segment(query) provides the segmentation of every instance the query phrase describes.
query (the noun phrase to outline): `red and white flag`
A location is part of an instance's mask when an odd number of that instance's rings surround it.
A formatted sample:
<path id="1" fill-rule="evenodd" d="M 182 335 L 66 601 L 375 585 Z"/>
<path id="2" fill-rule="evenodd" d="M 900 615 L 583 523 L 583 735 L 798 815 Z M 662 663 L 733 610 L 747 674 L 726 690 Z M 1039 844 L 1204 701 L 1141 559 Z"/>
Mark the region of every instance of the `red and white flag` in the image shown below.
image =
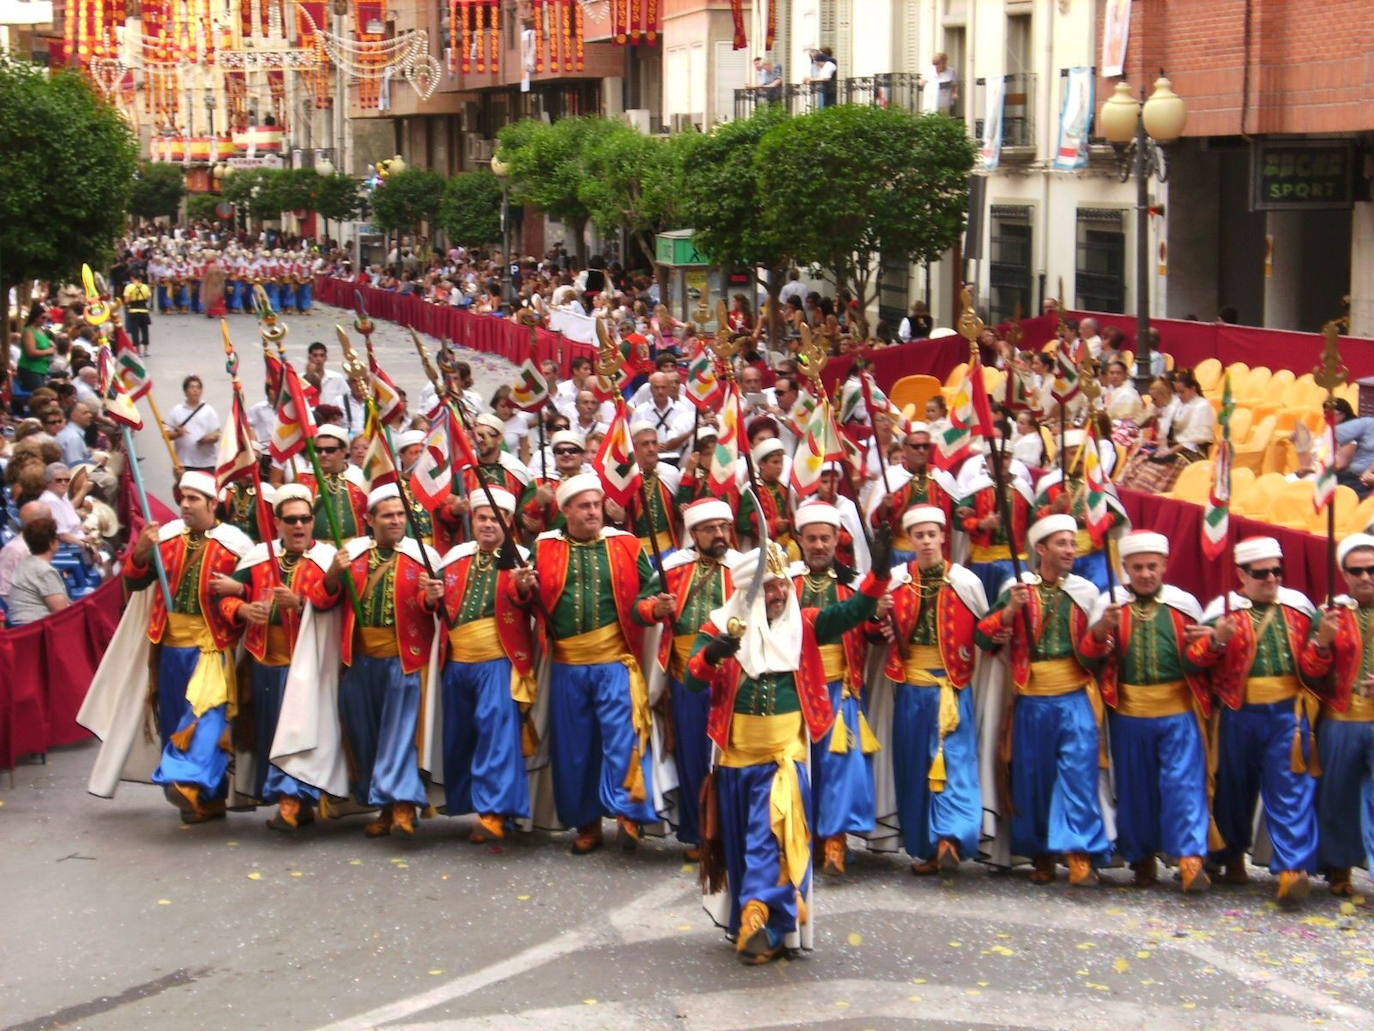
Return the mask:
<path id="1" fill-rule="evenodd" d="M 687 380 L 685 386 L 686 398 L 699 409 L 713 409 L 723 395 L 723 388 L 716 371 L 714 361 L 709 351 L 704 344 L 698 341 L 689 359 Z"/>
<path id="2" fill-rule="evenodd" d="M 384 425 L 396 425 L 404 416 L 404 409 L 400 392 L 386 372 L 375 360 L 371 363 L 370 376 L 370 385 L 377 408 L 379 421 Z"/>
<path id="3" fill-rule="evenodd" d="M 411 473 L 411 490 L 413 495 L 425 508 L 432 510 L 445 501 L 452 493 L 453 483 L 453 464 L 451 456 L 451 436 L 449 424 L 452 415 L 446 411 L 433 423 Z"/>
<path id="4" fill-rule="evenodd" d="M 547 380 L 532 357 L 527 357 L 517 371 L 516 382 L 512 389 L 511 396 L 514 403 L 523 410 L 532 411 L 542 406 L 549 396 L 550 390 Z"/>
<path id="5" fill-rule="evenodd" d="M 152 388 L 152 381 L 132 340 L 122 327 L 115 327 L 116 347 L 116 371 L 124 391 L 135 401 L 147 394 Z"/>
<path id="6" fill-rule="evenodd" d="M 607 497 L 622 507 L 628 504 L 638 487 L 640 472 L 634 455 L 633 444 L 629 431 L 630 412 L 622 399 L 616 402 L 616 413 L 592 464 L 600 478 Z"/>
<path id="7" fill-rule="evenodd" d="M 804 439 L 794 458 L 791 475 L 791 482 L 799 497 L 807 497 L 818 489 L 822 472 L 826 463 L 832 461 L 845 461 L 847 453 L 836 428 L 828 400 L 823 398 L 814 408 L 807 426 Z"/>
<path id="8" fill-rule="evenodd" d="M 314 438 L 315 426 L 311 410 L 305 398 L 301 382 L 296 372 L 289 362 L 281 362 L 281 385 L 278 393 L 276 406 L 277 424 L 269 444 L 270 452 L 275 462 L 284 463 L 303 451 L 307 440 Z"/>
<path id="9" fill-rule="evenodd" d="M 217 487 L 222 489 L 231 482 L 251 476 L 258 459 L 251 429 L 241 405 L 237 391 L 231 401 L 230 418 L 219 439 L 215 474 Z"/>
<path id="10" fill-rule="evenodd" d="M 744 430 L 739 385 L 731 380 L 724 389 L 723 402 L 720 409 L 720 426 L 715 450 L 712 457 L 710 472 L 710 480 L 716 495 L 723 497 L 733 494 L 737 489 L 736 469 L 738 464 Z"/>

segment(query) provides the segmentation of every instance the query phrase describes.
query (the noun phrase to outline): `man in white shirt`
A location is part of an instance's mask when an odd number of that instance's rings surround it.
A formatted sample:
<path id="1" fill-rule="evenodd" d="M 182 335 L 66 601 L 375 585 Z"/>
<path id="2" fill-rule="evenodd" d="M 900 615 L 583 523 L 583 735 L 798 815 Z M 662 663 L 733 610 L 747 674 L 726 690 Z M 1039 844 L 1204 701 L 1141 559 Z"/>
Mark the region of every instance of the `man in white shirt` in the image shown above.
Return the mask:
<path id="1" fill-rule="evenodd" d="M 304 378 L 319 389 L 319 404 L 341 406 L 342 399 L 349 391 L 347 378 L 340 372 L 326 367 L 328 351 L 326 345 L 317 341 L 311 343 L 307 350 L 307 360 Z"/>
<path id="2" fill-rule="evenodd" d="M 271 385 L 267 384 L 265 388 L 265 399 L 257 402 L 248 409 L 247 418 L 255 440 L 262 443 L 270 443 L 273 435 L 278 424 Z"/>
<path id="3" fill-rule="evenodd" d="M 571 378 L 558 383 L 553 400 L 555 408 L 569 419 L 570 423 L 577 421 L 579 395 L 583 392 L 591 389 L 595 380 L 592 360 L 584 355 L 573 358 L 571 365 Z M 598 402 L 598 421 L 608 423 L 613 416 L 614 410 L 610 402 L 602 403 Z"/>
<path id="4" fill-rule="evenodd" d="M 643 421 L 654 428 L 659 445 L 658 456 L 661 461 L 674 465 L 678 462 L 682 446 L 691 436 L 695 419 L 692 404 L 673 397 L 680 381 L 674 374 L 659 370 L 649 377 L 651 400 L 634 411 L 635 422 Z"/>
<path id="5" fill-rule="evenodd" d="M 1095 359 L 1101 359 L 1103 343 L 1097 320 L 1091 317 L 1085 317 L 1080 321 L 1078 329 L 1079 336 L 1087 346 L 1089 354 Z"/>
<path id="6" fill-rule="evenodd" d="M 95 409 L 99 409 L 101 404 L 98 392 L 98 372 L 95 366 L 89 365 L 81 368 L 76 374 L 73 383 L 78 400 L 91 406 Z"/>
<path id="7" fill-rule="evenodd" d="M 595 394 L 589 389 L 584 389 L 578 393 L 573 416 L 570 420 L 570 429 L 586 439 L 595 434 L 603 434 L 609 429 L 609 423 L 601 418 L 603 404 L 597 400 Z"/>
<path id="8" fill-rule="evenodd" d="M 358 385 L 348 380 L 348 390 L 337 404 L 343 414 L 340 423 L 349 431 L 351 438 L 365 431 L 367 411 L 366 398 L 361 393 Z M 436 397 L 432 385 L 427 388 L 429 397 Z"/>
<path id="9" fill-rule="evenodd" d="M 799 300 L 804 300 L 807 290 L 805 286 L 800 280 L 800 270 L 794 268 L 788 272 L 788 281 L 781 289 L 779 295 L 779 303 L 780 307 L 786 306 L 790 299 L 795 296 Z"/>
<path id="10" fill-rule="evenodd" d="M 21 532 L 0 548 L 0 599 L 8 596 L 14 575 L 22 559 L 31 554 Z M 37 518 L 53 518 L 53 513 L 49 505 L 44 502 L 35 500 L 24 504 L 19 511 L 20 530 Z"/>
<path id="11" fill-rule="evenodd" d="M 85 535 L 82 518 L 76 511 L 67 494 L 71 481 L 71 474 L 67 466 L 61 463 L 51 463 L 45 469 L 45 489 L 38 499 L 48 507 L 57 525 L 58 535 L 62 541 L 77 544 L 85 543 Z"/>

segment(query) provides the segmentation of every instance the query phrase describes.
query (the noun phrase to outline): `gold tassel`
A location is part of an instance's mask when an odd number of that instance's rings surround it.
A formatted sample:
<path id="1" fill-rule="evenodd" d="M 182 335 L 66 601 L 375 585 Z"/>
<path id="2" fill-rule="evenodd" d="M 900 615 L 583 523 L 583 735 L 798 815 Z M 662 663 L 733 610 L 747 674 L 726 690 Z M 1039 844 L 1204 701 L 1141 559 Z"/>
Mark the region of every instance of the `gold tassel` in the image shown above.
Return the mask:
<path id="1" fill-rule="evenodd" d="M 869 755 L 881 750 L 881 744 L 872 729 L 864 713 L 860 710 L 860 736 L 861 748 L 864 755 Z"/>
<path id="2" fill-rule="evenodd" d="M 628 790 L 632 801 L 641 802 L 646 800 L 645 784 L 642 766 L 643 749 L 641 745 L 637 745 L 632 752 L 630 767 L 624 780 L 622 786 Z"/>
<path id="3" fill-rule="evenodd" d="M 198 719 L 194 719 L 185 728 L 170 735 L 169 741 L 174 747 L 183 752 L 188 752 L 194 737 L 195 731 L 198 725 Z"/>
<path id="4" fill-rule="evenodd" d="M 540 745 L 539 737 L 531 719 L 527 716 L 522 722 L 521 738 L 522 742 L 522 757 L 528 758 L 536 754 Z"/>
<path id="5" fill-rule="evenodd" d="M 844 754 L 848 752 L 850 747 L 849 734 L 842 712 L 837 711 L 835 721 L 831 733 L 831 738 L 828 752 L 836 754 Z"/>
<path id="6" fill-rule="evenodd" d="M 943 745 L 942 741 L 928 773 L 929 790 L 934 793 L 941 793 L 945 788 L 947 781 L 947 775 Z"/>
<path id="7" fill-rule="evenodd" d="M 219 746 L 220 750 L 232 755 L 234 751 L 231 730 L 229 726 L 226 726 L 221 735 L 219 742 Z"/>

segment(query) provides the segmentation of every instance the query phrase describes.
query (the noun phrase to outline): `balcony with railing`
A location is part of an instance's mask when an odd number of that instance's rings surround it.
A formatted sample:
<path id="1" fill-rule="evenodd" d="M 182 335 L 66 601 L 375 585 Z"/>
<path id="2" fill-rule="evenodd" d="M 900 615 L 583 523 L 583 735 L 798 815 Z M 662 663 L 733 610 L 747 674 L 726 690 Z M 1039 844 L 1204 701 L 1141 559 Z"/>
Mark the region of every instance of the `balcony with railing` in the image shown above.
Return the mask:
<path id="1" fill-rule="evenodd" d="M 789 115 L 799 115 L 811 113 L 837 101 L 827 99 L 827 87 L 838 92 L 842 101 L 842 93 L 839 89 L 840 83 L 793 83 L 734 90 L 734 115 L 736 119 L 748 118 L 758 106 L 770 103 L 781 103 Z"/>
<path id="2" fill-rule="evenodd" d="M 919 74 L 903 72 L 889 72 L 840 80 L 834 84 L 837 103 L 890 107 L 918 114 L 923 112 L 923 86 Z M 745 87 L 734 91 L 734 118 L 747 118 L 763 103 L 782 103 L 789 114 L 804 114 L 822 107 L 824 85 L 800 83 Z M 950 87 L 940 111 L 962 120 L 964 116 L 963 95 Z"/>
<path id="3" fill-rule="evenodd" d="M 1004 160 L 1031 160 L 1035 155 L 1034 94 L 1036 76 L 1028 72 L 1001 77 L 1003 92 L 1001 108 L 1001 138 L 1002 156 Z M 974 135 L 981 147 L 987 144 L 985 120 L 986 121 L 989 80 L 980 78 L 975 81 L 973 100 Z"/>
<path id="4" fill-rule="evenodd" d="M 1089 105 L 1088 118 L 1088 142 L 1091 148 L 1110 148 L 1110 143 L 1101 135 L 1097 121 L 1096 103 Z M 1062 106 L 1064 96 L 1068 88 L 1070 68 L 1061 68 L 1059 73 L 1060 91 L 1059 106 Z M 1091 69 L 1093 79 L 1097 81 L 1097 69 L 1094 65 Z M 1098 81 L 1098 89 L 1103 88 Z"/>
<path id="5" fill-rule="evenodd" d="M 841 98 L 844 103 L 896 108 L 913 113 L 921 113 L 922 89 L 919 76 L 913 73 L 898 73 L 890 72 L 845 79 L 841 87 Z"/>

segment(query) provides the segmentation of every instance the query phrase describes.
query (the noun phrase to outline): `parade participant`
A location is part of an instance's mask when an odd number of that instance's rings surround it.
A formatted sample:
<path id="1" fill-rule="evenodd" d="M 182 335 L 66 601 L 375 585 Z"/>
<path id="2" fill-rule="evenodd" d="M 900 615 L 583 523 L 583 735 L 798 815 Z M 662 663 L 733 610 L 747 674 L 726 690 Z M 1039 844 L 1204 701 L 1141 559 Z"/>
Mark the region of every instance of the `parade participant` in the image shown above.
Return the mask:
<path id="1" fill-rule="evenodd" d="M 887 655 L 885 673 L 895 686 L 891 732 L 888 742 L 903 849 L 912 857 L 912 874 L 954 873 L 962 860 L 976 856 L 984 817 L 979 773 L 977 718 L 972 682 L 978 658 L 973 644 L 974 628 L 988 610 L 982 582 L 966 568 L 944 560 L 947 517 L 939 506 L 917 505 L 903 514 L 903 533 L 915 548 L 915 558 L 893 570 L 892 613 L 881 634 L 894 643 Z"/>
<path id="2" fill-rule="evenodd" d="M 1027 534 L 1031 519 L 1033 497 L 1028 470 L 1016 459 L 1003 465 L 1002 477 L 1007 505 L 1010 509 L 1012 531 L 1009 536 L 1003 506 L 986 461 L 980 463 L 965 481 L 960 492 L 963 496 L 956 506 L 954 515 L 970 540 L 968 568 L 980 580 L 988 597 L 995 597 L 1013 573 L 1010 546 L 1012 538 L 1017 542 L 1019 561 L 1026 561 Z"/>
<path id="3" fill-rule="evenodd" d="M 316 428 L 315 449 L 324 483 L 322 491 L 313 471 L 299 473 L 295 480 L 310 490 L 315 499 L 314 506 L 321 530 L 331 531 L 337 525 L 341 541 L 365 535 L 368 492 L 361 470 L 348 462 L 348 434 L 342 427 L 327 423 Z M 333 512 L 333 522 L 325 510 L 326 505 Z"/>
<path id="4" fill-rule="evenodd" d="M 156 578 L 152 550 L 159 549 L 174 602 L 169 614 L 161 591 L 154 591 L 147 637 L 157 648 L 156 722 L 164 748 L 152 781 L 164 786 L 166 797 L 181 810 L 183 822 L 192 823 L 223 816 L 230 753 L 221 746 L 221 737 L 229 726 L 232 676 L 231 650 L 241 631 L 220 612 L 216 600 L 238 562 L 252 544 L 234 527 L 217 522 L 214 513 L 216 489 L 213 476 L 188 470 L 179 481 L 181 518 L 163 526 L 151 522 L 144 528 L 124 573 L 126 586 L 133 592 L 150 586 Z"/>
<path id="5" fill-rule="evenodd" d="M 823 675 L 831 709 L 837 714 L 833 726 L 813 743 L 811 770 L 815 801 L 815 836 L 823 851 L 823 874 L 844 875 L 846 868 L 846 834 L 872 832 L 876 818 L 872 755 L 880 746 L 867 720 L 864 692 L 864 667 L 867 645 L 863 630 L 855 629 L 845 634 L 838 642 L 820 645 Z M 853 597 L 853 570 L 836 566 L 835 552 L 841 527 L 840 513 L 831 505 L 812 499 L 797 508 L 795 523 L 803 558 L 788 569 L 802 609 L 823 609 L 846 601 Z M 878 603 L 879 616 L 890 610 L 890 600 L 886 595 Z"/>
<path id="6" fill-rule="evenodd" d="M 562 482 L 584 471 L 586 453 L 585 444 L 581 436 L 572 430 L 559 430 L 553 434 L 551 444 L 555 466 L 548 477 L 534 477 L 534 490 L 528 493 L 520 512 L 522 527 L 532 537 L 549 529 L 561 529 L 565 522 L 556 500 L 557 486 Z"/>
<path id="7" fill-rule="evenodd" d="M 150 349 L 150 340 L 149 331 L 151 322 L 150 309 L 151 290 L 144 280 L 142 271 L 134 270 L 131 274 L 131 281 L 123 290 L 123 300 L 126 316 L 125 322 L 132 342 L 141 356 L 148 356 Z"/>
<path id="8" fill-rule="evenodd" d="M 1099 773 L 1105 755 L 1100 736 L 1100 696 L 1091 670 L 1114 644 L 1090 633 L 1089 615 L 1099 593 L 1090 582 L 1070 572 L 1075 558 L 1077 523 L 1070 514 L 1043 517 L 1031 526 L 1027 537 L 1039 574 L 1026 571 L 1021 584 L 1006 583 L 991 613 L 978 623 L 976 641 L 988 652 L 1009 645 L 1011 678 L 1014 691 L 1009 727 L 1004 727 L 1000 763 L 1010 763 L 1011 795 L 1015 810 L 1010 823 L 1012 852 L 1033 859 L 1032 883 L 1048 885 L 1054 878 L 1055 856 L 1062 853 L 1068 862 L 1070 885 L 1083 886 L 1098 883 L 1094 867 L 1111 853 L 1099 795 Z"/>
<path id="9" fill-rule="evenodd" d="M 314 820 L 312 805 L 319 800 L 319 791 L 290 777 L 267 759 L 277 727 L 285 686 L 306 602 L 325 610 L 339 601 L 325 588 L 325 579 L 335 556 L 332 546 L 312 540 L 315 520 L 309 491 L 298 483 L 278 487 L 272 498 L 277 538 L 270 554 L 266 544 L 256 544 L 241 560 L 232 577 L 237 590 L 225 589 L 220 608 L 228 622 L 244 626 L 244 645 L 248 654 L 257 758 L 252 795 L 261 802 L 278 804 L 278 812 L 267 821 L 268 828 L 289 833 Z"/>
<path id="10" fill-rule="evenodd" d="M 1108 587 L 1106 536 L 1113 528 L 1126 526 L 1126 516 L 1114 494 L 1108 490 L 1106 497 L 1109 508 L 1109 525 L 1104 528 L 1090 528 L 1087 524 L 1088 490 L 1085 478 L 1083 448 L 1091 440 L 1084 430 L 1074 429 L 1064 433 L 1065 465 L 1048 473 L 1039 481 L 1036 499 L 1037 516 L 1068 513 L 1074 516 L 1079 526 L 1076 538 L 1077 558 L 1072 572 L 1092 582 L 1102 592 Z"/>
<path id="11" fill-rule="evenodd" d="M 172 266 L 162 254 L 155 254 L 148 267 L 150 276 L 154 280 L 158 309 L 159 313 L 166 315 L 173 311 L 175 306 L 174 285 L 172 281 Z"/>
<path id="12" fill-rule="evenodd" d="M 380 817 L 364 828 L 369 837 L 385 836 L 395 830 L 407 836 L 414 835 L 417 810 L 427 806 L 427 794 L 418 767 L 417 730 L 421 701 L 421 672 L 428 662 L 435 629 L 435 617 L 426 609 L 420 580 L 426 567 L 420 550 L 426 546 L 407 536 L 406 511 L 396 483 L 375 488 L 367 497 L 366 524 L 373 536 L 355 538 L 337 553 L 324 583 L 331 596 L 342 596 L 344 576 L 351 576 L 360 603 L 361 621 L 350 604 L 343 605 L 342 660 L 347 668 L 339 688 L 339 707 L 350 757 L 350 788 L 358 804 L 381 807 Z M 440 558 L 431 552 L 429 566 L 436 566 Z"/>
<path id="13" fill-rule="evenodd" d="M 401 475 L 415 479 L 417 464 L 421 459 L 427 434 L 421 430 L 406 430 L 394 435 L 394 445 Z M 432 547 L 436 544 L 431 515 L 412 486 L 408 494 L 412 524 L 420 539 Z"/>
<path id="14" fill-rule="evenodd" d="M 274 265 L 275 275 L 278 287 L 278 295 L 280 306 L 279 310 L 285 313 L 293 313 L 296 307 L 295 300 L 296 287 L 291 265 L 287 262 L 285 252 L 279 249 L 274 252 L 275 261 Z"/>
<path id="15" fill-rule="evenodd" d="M 1360 532 L 1342 540 L 1336 553 L 1349 593 L 1336 598 L 1334 653 L 1333 679 L 1322 709 L 1318 746 L 1322 774 L 1317 791 L 1319 862 L 1333 895 L 1353 896 L 1352 868 L 1367 865 L 1374 854 L 1374 814 L 1368 802 L 1374 795 L 1374 670 L 1371 666 L 1371 643 L 1374 639 L 1374 536 Z M 1329 620 L 1325 611 L 1321 617 L 1323 624 Z"/>
<path id="16" fill-rule="evenodd" d="M 467 512 L 470 499 L 479 492 L 483 484 L 503 487 L 522 503 L 528 500 L 525 496 L 533 481 L 532 473 L 518 458 L 503 449 L 505 427 L 503 421 L 493 415 L 485 414 L 477 417 L 472 433 L 472 439 L 478 459 L 477 467 L 466 465 L 461 472 L 464 488 L 461 497 L 455 492 L 435 514 L 446 533 L 456 542 L 462 533 L 462 516 Z"/>
<path id="17" fill-rule="evenodd" d="M 303 314 L 308 313 L 313 306 L 313 280 L 316 262 L 305 255 L 297 264 L 297 285 L 296 306 L 298 311 Z"/>
<path id="18" fill-rule="evenodd" d="M 914 558 L 916 551 L 901 529 L 905 512 L 916 505 L 927 505 L 939 508 L 945 513 L 947 526 L 952 522 L 954 504 L 959 495 L 954 479 L 947 471 L 930 467 L 932 444 L 928 425 L 922 422 L 911 423 L 903 438 L 901 465 L 887 467 L 882 474 L 888 490 L 870 516 L 871 525 L 875 526 L 885 519 L 892 531 L 894 542 L 894 558 L 898 564 L 910 563 Z M 950 540 L 946 538 L 945 545 L 948 550 Z"/>
<path id="19" fill-rule="evenodd" d="M 532 604 L 535 590 L 546 617 L 543 631 L 550 639 L 552 661 L 548 681 L 555 805 L 560 823 L 577 829 L 571 853 L 584 855 L 602 846 L 602 815 L 616 818 L 621 849 L 634 849 L 642 833 L 642 825 L 657 820 L 650 742 L 652 723 L 647 687 L 636 657 L 642 652 L 643 627 L 673 615 L 677 604 L 671 595 L 659 594 L 636 604 L 652 574 L 636 537 L 603 526 L 603 488 L 596 474 L 579 474 L 560 484 L 556 497 L 567 524 L 563 530 L 543 532 L 535 541 L 532 564 L 514 572 L 522 596 Z"/>
<path id="20" fill-rule="evenodd" d="M 740 558 L 732 568 L 735 590 L 699 629 L 684 683 L 690 690 L 711 692 L 707 734 L 720 750 L 720 759 L 703 796 L 719 813 L 720 838 L 704 845 L 702 883 L 720 897 L 713 918 L 728 931 L 744 964 L 764 964 L 780 956 L 785 948 L 810 945 L 811 842 L 807 814 L 812 804 L 807 764 L 809 743 L 825 738 L 836 718 L 826 685 L 821 646 L 834 644 L 875 614 L 890 572 L 890 539 L 884 527 L 874 536 L 873 568 L 850 600 L 823 609 L 801 608 L 790 580 L 785 553 L 772 541 Z"/>
<path id="21" fill-rule="evenodd" d="M 1211 882 L 1204 865 L 1208 845 L 1210 818 L 1205 730 L 1211 709 L 1210 691 L 1204 670 L 1214 665 L 1234 631 L 1229 622 L 1209 631 L 1197 626 L 1202 610 L 1193 595 L 1163 583 L 1170 543 L 1162 534 L 1140 531 L 1125 534 L 1119 543 L 1122 568 L 1128 583 L 1097 599 L 1092 615 L 1100 642 L 1113 632 L 1117 642 L 1104 659 L 1098 673 L 1103 699 L 1108 708 L 1117 801 L 1117 851 L 1132 867 L 1137 887 L 1157 883 L 1157 854 L 1178 857 L 1181 888 L 1185 893 L 1207 891 Z"/>
<path id="22" fill-rule="evenodd" d="M 668 555 L 680 545 L 675 502 L 680 483 L 681 471 L 659 461 L 660 441 L 655 427 L 650 423 L 637 420 L 630 429 L 635 459 L 643 480 L 643 495 L 636 490 L 625 507 L 624 524 L 639 539 L 646 554 L 653 554 L 655 547 L 660 557 Z M 647 512 L 643 501 L 647 496 Z"/>
<path id="23" fill-rule="evenodd" d="M 224 256 L 225 280 L 224 287 L 226 308 L 228 313 L 238 313 L 242 310 L 241 297 L 243 286 L 243 273 L 241 256 L 236 246 L 232 245 L 225 252 Z"/>
<path id="24" fill-rule="evenodd" d="M 178 256 L 172 265 L 173 294 L 176 311 L 182 314 L 188 313 L 190 309 L 190 271 L 189 264 L 183 257 Z"/>
<path id="25" fill-rule="evenodd" d="M 1249 881 L 1244 856 L 1251 846 L 1256 796 L 1262 799 L 1273 852 L 1269 868 L 1279 876 L 1277 899 L 1282 906 L 1298 905 L 1310 892 L 1309 876 L 1317 861 L 1316 779 L 1321 765 L 1313 740 L 1313 725 L 1319 706 L 1314 690 L 1331 669 L 1331 644 L 1339 627 L 1333 617 L 1308 640 L 1314 609 L 1307 597 L 1282 585 L 1283 559 L 1280 543 L 1272 537 L 1253 537 L 1238 542 L 1233 551 L 1241 591 L 1229 593 L 1229 614 L 1224 596 L 1213 600 L 1202 615 L 1205 623 L 1229 622 L 1235 630 L 1212 674 L 1212 688 L 1222 704 L 1218 726 L 1214 809 L 1215 823 L 1226 845 L 1213 856 L 1225 864 L 1224 881 L 1239 885 Z"/>
<path id="26" fill-rule="evenodd" d="M 277 272 L 276 262 L 270 251 L 264 250 L 259 259 L 258 276 L 269 305 L 276 312 L 282 312 L 279 280 Z M 322 397 L 322 403 L 328 403 Z"/>
<path id="27" fill-rule="evenodd" d="M 800 556 L 792 521 L 792 508 L 787 485 L 783 478 L 785 450 L 781 441 L 774 436 L 763 439 L 753 447 L 751 455 L 757 478 L 757 505 L 762 507 L 762 514 L 766 522 L 766 539 L 777 542 L 793 561 Z M 764 538 L 757 523 L 759 515 L 753 491 L 742 496 L 738 506 L 736 527 L 738 540 L 756 542 Z"/>
<path id="28" fill-rule="evenodd" d="M 258 515 L 258 488 L 252 479 L 239 479 L 228 483 L 221 492 L 218 512 L 223 521 L 236 527 L 256 544 L 261 538 L 261 530 Z M 254 446 L 258 456 L 264 498 L 269 504 L 273 496 L 269 484 L 271 461 L 266 444 L 255 441 Z"/>
<path id="29" fill-rule="evenodd" d="M 664 589 L 676 599 L 674 614 L 663 622 L 654 676 L 666 676 L 672 714 L 674 753 L 679 781 L 677 839 L 690 846 L 688 859 L 699 859 L 700 831 L 700 788 L 710 768 L 710 741 L 706 734 L 707 696 L 683 687 L 687 663 L 697 633 L 710 612 L 722 605 L 732 589 L 730 567 L 740 554 L 730 547 L 733 514 L 727 502 L 708 497 L 683 507 L 684 528 L 692 543 L 664 559 Z M 657 583 L 652 583 L 648 592 L 656 592 Z M 651 600 L 646 592 L 641 601 Z"/>
<path id="30" fill-rule="evenodd" d="M 712 426 L 704 424 L 698 427 L 693 448 L 682 464 L 676 505 L 683 507 L 699 499 L 715 497 L 718 493 L 710 478 L 710 471 L 718 439 L 718 431 Z"/>
<path id="31" fill-rule="evenodd" d="M 498 569 L 499 552 L 503 544 L 502 522 L 493 510 L 493 502 L 507 520 L 514 515 L 516 500 L 508 491 L 495 487 L 478 492 L 470 501 L 474 540 L 451 549 L 437 568 L 440 579 L 420 578 L 429 608 L 445 607 L 444 623 L 449 627 L 442 685 L 443 780 L 447 815 L 478 814 L 469 838 L 475 843 L 504 839 L 508 820 L 530 818 L 530 798 L 522 745 L 522 716 L 535 702 L 536 685 L 533 642 L 529 618 L 517 605 L 511 570 Z"/>
<path id="32" fill-rule="evenodd" d="M 839 493 L 843 470 L 839 462 L 831 461 L 823 464 L 814 499 L 833 506 L 839 512 L 840 522 L 836 547 L 836 560 L 859 575 L 869 572 L 870 563 L 868 542 L 857 507 L 853 500 Z"/>

